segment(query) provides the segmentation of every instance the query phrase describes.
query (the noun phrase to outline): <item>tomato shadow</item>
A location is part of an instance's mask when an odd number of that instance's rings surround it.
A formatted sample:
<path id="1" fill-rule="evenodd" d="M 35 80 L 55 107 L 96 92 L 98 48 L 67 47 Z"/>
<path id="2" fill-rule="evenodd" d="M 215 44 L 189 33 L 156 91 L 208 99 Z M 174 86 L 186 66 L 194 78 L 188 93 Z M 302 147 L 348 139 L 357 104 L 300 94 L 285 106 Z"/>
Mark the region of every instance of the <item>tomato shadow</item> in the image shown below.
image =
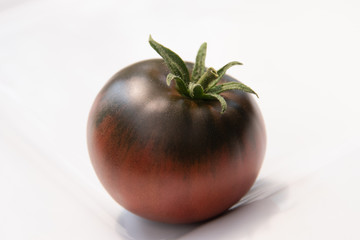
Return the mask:
<path id="1" fill-rule="evenodd" d="M 184 240 L 189 239 L 205 239 L 209 240 L 228 239 L 252 239 L 255 233 L 256 232 L 263 229 L 270 228 L 269 223 L 272 217 L 285 210 L 294 206 L 288 199 L 288 186 L 271 181 L 265 180 L 259 180 L 244 198 L 239 203 L 234 205 L 230 210 L 219 216 L 199 226 L 194 230 L 183 235 L 180 239 Z"/>
<path id="2" fill-rule="evenodd" d="M 164 223 L 148 220 L 133 214 L 131 212 L 124 210 L 120 215 L 117 220 L 117 231 L 121 236 L 122 238 L 132 240 L 159 240 L 176 239 L 186 234 L 194 229 L 200 225 L 200 223 L 188 224 L 170 224 Z"/>
<path id="3" fill-rule="evenodd" d="M 116 230 L 123 239 L 136 240 L 146 240 L 189 239 L 224 239 L 224 236 L 235 234 L 238 238 L 249 236 L 259 228 L 263 228 L 271 218 L 272 216 L 281 211 L 287 196 L 287 186 L 281 184 L 273 181 L 264 179 L 256 182 L 253 187 L 244 198 L 232 207 L 231 209 L 219 216 L 204 222 L 191 224 L 169 224 L 157 222 L 145 219 L 135 215 L 127 211 L 123 211 L 119 216 L 117 220 Z"/>

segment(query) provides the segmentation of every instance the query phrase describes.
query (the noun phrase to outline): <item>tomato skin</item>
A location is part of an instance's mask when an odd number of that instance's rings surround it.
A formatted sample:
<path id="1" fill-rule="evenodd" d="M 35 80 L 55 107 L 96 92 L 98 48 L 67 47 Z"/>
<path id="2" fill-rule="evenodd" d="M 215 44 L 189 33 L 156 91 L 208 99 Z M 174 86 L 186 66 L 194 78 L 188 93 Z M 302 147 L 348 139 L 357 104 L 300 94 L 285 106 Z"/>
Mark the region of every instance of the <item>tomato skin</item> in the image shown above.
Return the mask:
<path id="1" fill-rule="evenodd" d="M 87 134 L 89 154 L 96 173 L 104 187 L 115 200 L 126 209 L 140 216 L 157 221 L 173 223 L 186 223 L 202 221 L 221 214 L 238 201 L 250 188 L 258 175 L 265 153 L 266 139 L 263 119 L 256 103 L 249 94 L 238 91 L 223 92 L 228 105 L 227 111 L 221 115 L 219 102 L 215 100 L 196 100 L 181 96 L 173 86 L 167 86 L 166 77 L 169 72 L 162 59 L 153 59 L 134 64 L 120 71 L 112 77 L 100 92 L 96 98 L 89 115 Z M 232 78 L 225 75 L 221 81 L 236 81 Z M 192 63 L 187 63 L 188 67 L 192 67 Z"/>

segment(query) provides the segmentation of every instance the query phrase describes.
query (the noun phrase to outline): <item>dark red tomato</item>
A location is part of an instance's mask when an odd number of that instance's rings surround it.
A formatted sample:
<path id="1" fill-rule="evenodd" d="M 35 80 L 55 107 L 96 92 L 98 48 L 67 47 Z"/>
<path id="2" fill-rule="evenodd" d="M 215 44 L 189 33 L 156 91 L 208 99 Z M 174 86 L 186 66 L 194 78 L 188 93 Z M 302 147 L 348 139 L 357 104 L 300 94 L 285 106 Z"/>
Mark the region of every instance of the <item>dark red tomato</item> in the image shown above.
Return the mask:
<path id="1" fill-rule="evenodd" d="M 104 187 L 119 204 L 133 213 L 152 220 L 173 223 L 187 223 L 205 220 L 220 214 L 237 202 L 250 188 L 256 179 L 262 163 L 266 145 L 264 124 L 259 108 L 251 95 L 241 91 L 230 91 L 221 93 L 227 103 L 227 109 L 222 115 L 220 103 L 215 100 L 194 99 L 181 95 L 172 83 L 169 87 L 165 81 L 169 71 L 163 60 L 155 59 L 136 63 L 116 73 L 98 94 L 90 112 L 87 131 L 89 154 L 96 173 Z M 220 82 L 237 82 L 232 77 L 224 75 Z M 192 70 L 193 64 L 187 63 L 188 68 Z"/>

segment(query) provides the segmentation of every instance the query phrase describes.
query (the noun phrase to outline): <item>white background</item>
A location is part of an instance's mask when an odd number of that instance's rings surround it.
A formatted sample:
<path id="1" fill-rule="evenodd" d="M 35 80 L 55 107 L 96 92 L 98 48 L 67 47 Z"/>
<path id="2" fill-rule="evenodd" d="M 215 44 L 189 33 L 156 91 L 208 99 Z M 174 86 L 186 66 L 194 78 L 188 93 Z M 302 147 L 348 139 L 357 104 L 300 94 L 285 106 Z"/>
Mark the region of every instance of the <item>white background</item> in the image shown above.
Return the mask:
<path id="1" fill-rule="evenodd" d="M 360 239 L 359 229 L 360 203 L 359 183 L 360 111 L 358 90 L 360 86 L 360 2 L 356 0 L 326 1 L 314 0 L 292 1 L 279 0 L 269 1 L 178 1 L 62 0 L 0 0 L 0 240 L 19 239 L 183 239 Z M 243 205 L 221 217 L 203 224 L 173 225 L 152 222 L 133 215 L 116 204 L 103 189 L 94 173 L 87 154 L 86 137 L 86 125 L 88 113 L 95 96 L 108 79 L 120 69 L 140 60 L 159 57 L 147 42 L 150 33 L 156 40 L 178 53 L 184 60 L 193 61 L 201 42 L 208 41 L 207 66 L 219 68 L 229 61 L 238 60 L 245 65 L 233 68 L 227 72 L 255 89 L 261 98 L 257 100 L 265 118 L 268 137 L 267 155 L 256 185 L 242 201 Z"/>

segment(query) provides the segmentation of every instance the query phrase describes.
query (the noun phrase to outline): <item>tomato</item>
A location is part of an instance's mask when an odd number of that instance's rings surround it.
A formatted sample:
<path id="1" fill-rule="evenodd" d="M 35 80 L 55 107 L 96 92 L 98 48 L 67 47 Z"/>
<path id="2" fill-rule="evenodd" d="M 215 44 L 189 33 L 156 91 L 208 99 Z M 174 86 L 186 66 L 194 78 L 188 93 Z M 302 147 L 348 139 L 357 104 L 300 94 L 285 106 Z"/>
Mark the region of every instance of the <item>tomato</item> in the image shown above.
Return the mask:
<path id="1" fill-rule="evenodd" d="M 87 134 L 89 154 L 96 173 L 104 187 L 113 198 L 126 209 L 140 216 L 157 221 L 172 223 L 186 223 L 202 221 L 216 216 L 224 212 L 246 194 L 256 179 L 263 161 L 266 142 L 264 122 L 255 100 L 249 93 L 255 93 L 249 88 L 223 72 L 204 68 L 206 44 L 199 51 L 196 63 L 183 63 L 187 69 L 176 69 L 171 61 L 180 65 L 178 56 L 170 50 L 150 39 L 152 46 L 164 59 L 152 59 L 139 62 L 125 68 L 114 75 L 99 93 L 94 102 L 89 115 Z M 237 84 L 241 84 L 232 90 L 221 92 L 220 97 L 211 95 L 216 90 L 206 91 L 212 85 L 216 89 Z M 191 77 L 197 76 L 197 82 L 181 82 L 182 72 L 193 70 Z M 215 76 L 206 78 L 206 74 Z"/>

